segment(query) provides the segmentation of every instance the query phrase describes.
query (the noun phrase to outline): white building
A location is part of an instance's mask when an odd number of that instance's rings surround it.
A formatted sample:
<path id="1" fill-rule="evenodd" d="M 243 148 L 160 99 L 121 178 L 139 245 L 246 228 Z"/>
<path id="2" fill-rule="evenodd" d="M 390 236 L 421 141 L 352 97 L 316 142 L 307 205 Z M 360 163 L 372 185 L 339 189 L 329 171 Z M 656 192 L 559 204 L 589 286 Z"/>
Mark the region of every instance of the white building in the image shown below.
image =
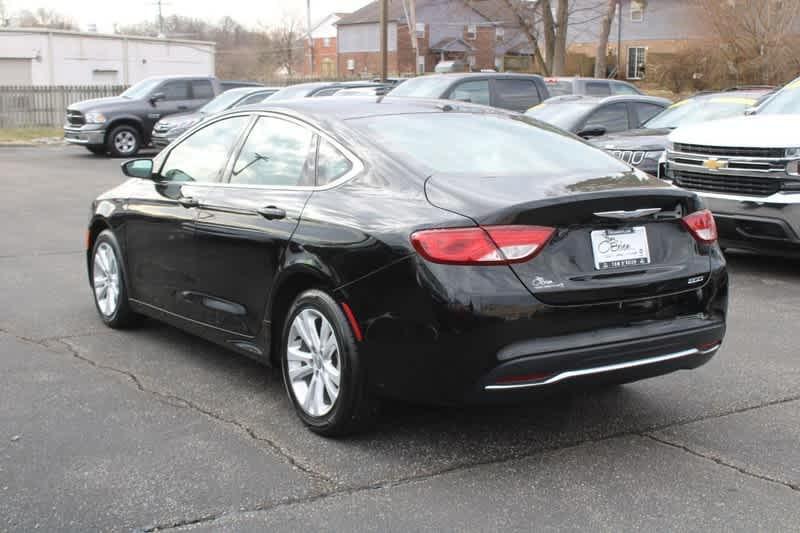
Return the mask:
<path id="1" fill-rule="evenodd" d="M 0 33 L 0 85 L 130 85 L 150 76 L 161 75 L 214 75 L 215 65 L 215 43 L 211 42 L 78 32 L 45 29 L 1 28 Z"/>

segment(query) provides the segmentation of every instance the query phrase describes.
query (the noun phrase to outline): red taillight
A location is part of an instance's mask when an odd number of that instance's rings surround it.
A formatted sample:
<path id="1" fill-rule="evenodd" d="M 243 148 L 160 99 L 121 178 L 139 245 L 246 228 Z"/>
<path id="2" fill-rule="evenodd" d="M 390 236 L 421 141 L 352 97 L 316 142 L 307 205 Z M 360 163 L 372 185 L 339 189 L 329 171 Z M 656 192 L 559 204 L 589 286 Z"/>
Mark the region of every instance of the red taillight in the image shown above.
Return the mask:
<path id="1" fill-rule="evenodd" d="M 447 264 L 468 265 L 496 265 L 523 262 L 531 259 L 541 250 L 554 233 L 554 228 L 535 226 L 488 226 L 484 227 L 443 229 L 417 231 L 411 235 L 411 242 L 420 255 L 431 262 Z"/>
<path id="2" fill-rule="evenodd" d="M 681 220 L 696 240 L 704 244 L 712 244 L 717 241 L 718 234 L 714 218 L 712 214 L 709 210 L 701 210 L 686 216 Z"/>

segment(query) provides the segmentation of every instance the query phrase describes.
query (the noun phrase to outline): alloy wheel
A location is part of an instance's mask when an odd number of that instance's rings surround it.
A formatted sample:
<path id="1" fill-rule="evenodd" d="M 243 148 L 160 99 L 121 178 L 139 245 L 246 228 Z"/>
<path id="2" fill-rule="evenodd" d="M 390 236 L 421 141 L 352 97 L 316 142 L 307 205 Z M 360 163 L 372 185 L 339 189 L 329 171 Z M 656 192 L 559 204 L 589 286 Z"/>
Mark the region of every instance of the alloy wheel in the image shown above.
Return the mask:
<path id="1" fill-rule="evenodd" d="M 118 152 L 122 154 L 127 154 L 133 152 L 136 146 L 136 139 L 133 133 L 126 130 L 124 130 L 117 133 L 114 137 L 114 145 Z"/>
<path id="2" fill-rule="evenodd" d="M 99 309 L 102 314 L 107 317 L 114 315 L 119 304 L 120 292 L 120 275 L 119 268 L 115 253 L 108 243 L 102 242 L 96 248 L 93 261 L 93 284 L 96 302 Z"/>
<path id="3" fill-rule="evenodd" d="M 314 309 L 304 309 L 294 319 L 290 328 L 286 353 L 288 377 L 292 391 L 298 404 L 307 415 L 318 417 L 327 414 L 333 407 L 339 395 L 341 364 L 340 347 L 335 331 L 325 316 Z"/>

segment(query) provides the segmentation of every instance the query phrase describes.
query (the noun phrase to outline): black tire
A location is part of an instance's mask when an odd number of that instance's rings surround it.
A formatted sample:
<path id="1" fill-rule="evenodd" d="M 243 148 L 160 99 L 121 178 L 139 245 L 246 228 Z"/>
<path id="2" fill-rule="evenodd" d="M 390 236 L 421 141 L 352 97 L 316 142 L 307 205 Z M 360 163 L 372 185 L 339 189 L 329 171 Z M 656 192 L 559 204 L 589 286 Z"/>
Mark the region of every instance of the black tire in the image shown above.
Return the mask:
<path id="1" fill-rule="evenodd" d="M 297 297 L 290 308 L 284 324 L 280 347 L 280 358 L 285 387 L 290 400 L 298 416 L 309 429 L 318 434 L 329 437 L 335 437 L 360 432 L 369 428 L 376 418 L 378 405 L 376 398 L 369 389 L 366 370 L 348 320 L 339 306 L 331 296 L 321 290 L 308 290 Z M 296 398 L 289 376 L 288 360 L 287 355 L 292 324 L 297 316 L 303 311 L 309 309 L 314 310 L 326 318 L 336 335 L 339 346 L 338 361 L 340 368 L 338 396 L 328 412 L 319 416 L 314 416 L 306 412 Z"/>
<path id="2" fill-rule="evenodd" d="M 114 157 L 132 157 L 136 155 L 140 149 L 142 141 L 141 136 L 135 127 L 128 125 L 121 125 L 112 129 L 106 140 L 106 150 Z"/>
<path id="3" fill-rule="evenodd" d="M 141 317 L 132 310 L 128 299 L 126 280 L 123 257 L 116 239 L 112 231 L 107 229 L 100 233 L 96 239 L 92 249 L 92 255 L 89 261 L 90 281 L 94 303 L 102 321 L 109 327 L 116 329 L 122 329 L 134 326 L 140 321 Z M 112 312 L 104 312 L 95 289 L 95 273 L 96 265 L 95 260 L 99 249 L 104 246 L 108 246 L 113 253 L 117 265 L 118 279 L 118 295 L 117 302 Z"/>
<path id="4" fill-rule="evenodd" d="M 88 145 L 84 147 L 93 154 L 98 155 L 106 155 L 107 151 L 107 149 L 105 145 Z"/>

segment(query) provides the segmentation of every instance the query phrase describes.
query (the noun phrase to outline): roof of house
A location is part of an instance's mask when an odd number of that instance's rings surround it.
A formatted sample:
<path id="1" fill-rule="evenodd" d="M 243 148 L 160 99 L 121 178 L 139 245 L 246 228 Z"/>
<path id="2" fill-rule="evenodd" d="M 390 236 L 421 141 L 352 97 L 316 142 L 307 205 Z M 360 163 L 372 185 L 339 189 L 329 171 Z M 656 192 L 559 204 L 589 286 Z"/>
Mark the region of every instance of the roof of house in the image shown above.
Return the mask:
<path id="1" fill-rule="evenodd" d="M 39 34 L 43 34 L 64 35 L 102 39 L 118 39 L 147 41 L 165 43 L 182 43 L 194 45 L 205 45 L 215 47 L 216 43 L 212 41 L 204 41 L 196 40 L 154 37 L 122 34 L 113 34 L 93 32 L 84 32 L 35 27 L 23 27 L 19 28 L 16 27 L 12 28 L 0 28 L 0 33 Z"/>
<path id="2" fill-rule="evenodd" d="M 469 52 L 475 49 L 461 38 L 445 38 L 430 46 L 430 50 L 434 52 Z"/>
<path id="3" fill-rule="evenodd" d="M 470 8 L 484 18 L 491 22 L 516 25 L 518 21 L 517 17 L 510 9 L 505 1 L 501 0 L 417 0 L 417 9 L 428 3 L 445 4 L 449 2 L 459 2 Z M 341 25 L 379 22 L 380 14 L 380 4 L 379 0 L 374 0 L 360 9 L 348 15 L 343 15 L 337 24 Z M 405 14 L 402 0 L 388 0 L 387 21 L 394 22 L 405 20 Z"/>

